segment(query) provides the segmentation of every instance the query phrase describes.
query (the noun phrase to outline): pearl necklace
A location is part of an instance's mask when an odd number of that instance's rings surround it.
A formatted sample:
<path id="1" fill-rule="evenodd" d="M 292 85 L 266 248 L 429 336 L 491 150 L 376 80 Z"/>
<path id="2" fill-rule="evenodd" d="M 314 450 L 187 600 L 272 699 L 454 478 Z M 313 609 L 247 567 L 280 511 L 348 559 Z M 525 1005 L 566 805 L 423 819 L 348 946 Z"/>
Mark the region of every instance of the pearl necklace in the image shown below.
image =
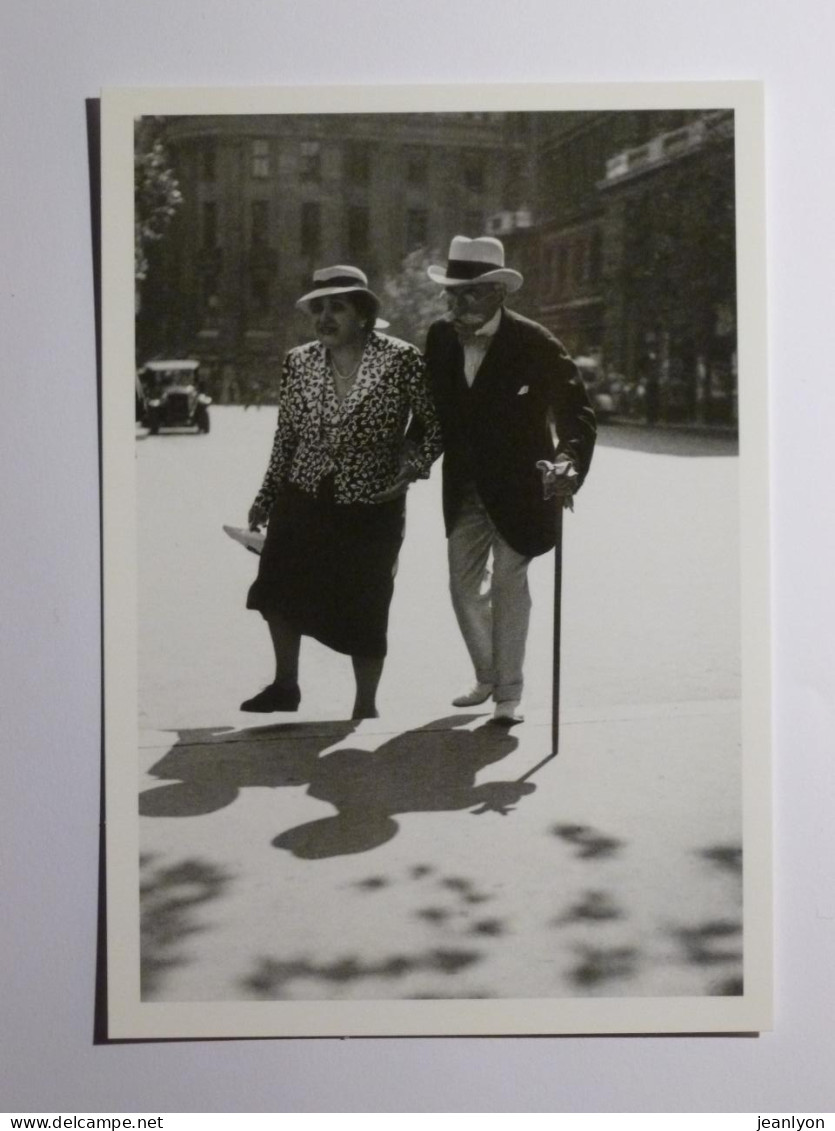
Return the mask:
<path id="1" fill-rule="evenodd" d="M 330 356 L 330 364 L 334 377 L 343 383 L 347 383 L 355 377 L 362 363 L 364 350 L 355 365 L 348 373 L 344 374 L 340 371 L 333 356 Z"/>

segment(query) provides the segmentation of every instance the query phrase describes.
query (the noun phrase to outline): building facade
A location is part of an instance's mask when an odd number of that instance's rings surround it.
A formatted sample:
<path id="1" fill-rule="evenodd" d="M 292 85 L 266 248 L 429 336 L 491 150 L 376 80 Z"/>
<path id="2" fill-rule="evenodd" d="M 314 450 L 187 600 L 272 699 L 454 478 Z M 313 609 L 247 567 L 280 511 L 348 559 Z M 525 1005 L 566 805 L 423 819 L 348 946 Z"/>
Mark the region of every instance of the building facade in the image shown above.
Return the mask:
<path id="1" fill-rule="evenodd" d="M 525 273 L 525 286 L 512 299 L 515 308 L 548 326 L 575 356 L 585 357 L 617 392 L 618 412 L 654 421 L 734 425 L 736 420 L 736 296 L 733 114 L 729 111 L 674 111 L 206 116 L 167 118 L 158 123 L 184 201 L 164 238 L 150 246 L 137 323 L 137 364 L 158 356 L 196 356 L 212 393 L 220 400 L 273 399 L 282 354 L 309 336 L 306 319 L 293 306 L 317 267 L 346 261 L 364 268 L 376 293 L 384 294 L 393 332 L 422 344 L 422 331 L 440 308 L 424 273 L 427 259 L 444 256 L 452 235 L 491 232 L 504 240 L 509 264 Z"/>
<path id="2" fill-rule="evenodd" d="M 527 115 L 497 113 L 302 115 L 168 118 L 163 123 L 164 140 L 184 201 L 165 239 L 152 249 L 137 322 L 137 364 L 160 354 L 197 356 L 213 393 L 221 400 L 245 399 L 273 387 L 283 352 L 310 336 L 304 319 L 295 312 L 294 302 L 308 288 L 316 267 L 343 262 L 362 266 L 378 294 L 386 279 L 399 271 L 406 255 L 420 248 L 443 255 L 454 233 L 482 234 L 488 217 L 511 204 L 521 208 L 531 190 Z"/>
<path id="3" fill-rule="evenodd" d="M 616 389 L 620 413 L 657 421 L 736 425 L 736 303 L 733 114 L 725 111 L 635 112 L 536 115 L 534 138 L 536 181 L 534 213 L 520 228 L 509 218 L 493 218 L 493 228 L 505 226 L 504 240 L 514 263 L 526 274 L 526 285 L 516 306 L 551 328 L 574 355 L 589 358 Z"/>

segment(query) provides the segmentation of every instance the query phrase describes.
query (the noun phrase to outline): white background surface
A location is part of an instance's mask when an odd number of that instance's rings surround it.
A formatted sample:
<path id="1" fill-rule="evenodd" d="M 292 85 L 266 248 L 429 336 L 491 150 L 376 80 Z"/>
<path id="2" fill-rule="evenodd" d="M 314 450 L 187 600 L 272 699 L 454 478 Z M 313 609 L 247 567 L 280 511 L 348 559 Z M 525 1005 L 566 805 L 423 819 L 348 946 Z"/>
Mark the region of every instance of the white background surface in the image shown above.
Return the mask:
<path id="1" fill-rule="evenodd" d="M 15 1111 L 811 1111 L 834 1109 L 832 1016 L 835 1008 L 835 773 L 832 732 L 835 676 L 832 582 L 835 571 L 831 494 L 835 458 L 829 436 L 835 405 L 827 331 L 832 323 L 832 133 L 834 9 L 808 0 L 769 6 L 738 0 L 705 0 L 689 7 L 664 0 L 585 0 L 581 3 L 408 0 L 257 2 L 18 0 L 0 15 L 0 80 L 2 84 L 0 304 L 4 409 L 0 420 L 3 514 L 0 698 L 5 774 L 2 828 L 9 889 L 5 904 L 2 1108 Z M 760 1037 L 254 1041 L 93 1046 L 92 1035 L 97 872 L 100 679 L 97 436 L 93 304 L 84 100 L 105 86 L 698 80 L 761 79 L 766 82 L 772 419 L 775 687 L 776 1029 Z"/>

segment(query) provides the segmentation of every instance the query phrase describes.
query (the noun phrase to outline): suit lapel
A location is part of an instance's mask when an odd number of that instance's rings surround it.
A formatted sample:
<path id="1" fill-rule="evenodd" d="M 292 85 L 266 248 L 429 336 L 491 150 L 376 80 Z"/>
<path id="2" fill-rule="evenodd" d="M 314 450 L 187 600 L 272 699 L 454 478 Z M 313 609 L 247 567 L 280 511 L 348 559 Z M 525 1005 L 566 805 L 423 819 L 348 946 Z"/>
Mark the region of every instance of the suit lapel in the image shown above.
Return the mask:
<path id="1" fill-rule="evenodd" d="M 450 391 L 459 388 L 467 389 L 464 367 L 464 357 L 463 348 L 451 323 L 445 323 L 445 340 L 441 339 L 445 354 L 440 370 L 449 375 Z"/>
<path id="2" fill-rule="evenodd" d="M 497 329 L 491 340 L 488 348 L 475 377 L 472 388 L 474 392 L 482 393 L 488 390 L 508 371 L 508 361 L 512 350 L 513 328 L 507 312 L 502 310 L 501 320 Z"/>

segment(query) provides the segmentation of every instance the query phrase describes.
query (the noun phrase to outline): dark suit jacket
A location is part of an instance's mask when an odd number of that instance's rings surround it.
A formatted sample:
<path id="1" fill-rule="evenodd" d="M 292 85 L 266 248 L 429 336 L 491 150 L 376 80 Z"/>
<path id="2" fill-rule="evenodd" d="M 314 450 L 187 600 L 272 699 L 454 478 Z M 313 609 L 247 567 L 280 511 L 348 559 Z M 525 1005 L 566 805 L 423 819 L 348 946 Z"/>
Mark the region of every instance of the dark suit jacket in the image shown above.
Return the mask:
<path id="1" fill-rule="evenodd" d="M 560 342 L 543 326 L 503 308 L 501 321 L 471 388 L 465 383 L 463 350 L 452 324 L 443 320 L 435 323 L 429 329 L 426 348 L 427 369 L 444 440 L 443 499 L 447 536 L 457 519 L 466 484 L 473 481 L 499 533 L 517 552 L 530 557 L 549 551 L 554 545 L 555 499 L 543 500 L 541 476 L 535 462 L 556 458 L 550 420 L 555 426 L 558 440 L 556 453 L 571 457 L 582 483 L 590 465 L 596 433 L 595 416 L 580 375 Z"/>

